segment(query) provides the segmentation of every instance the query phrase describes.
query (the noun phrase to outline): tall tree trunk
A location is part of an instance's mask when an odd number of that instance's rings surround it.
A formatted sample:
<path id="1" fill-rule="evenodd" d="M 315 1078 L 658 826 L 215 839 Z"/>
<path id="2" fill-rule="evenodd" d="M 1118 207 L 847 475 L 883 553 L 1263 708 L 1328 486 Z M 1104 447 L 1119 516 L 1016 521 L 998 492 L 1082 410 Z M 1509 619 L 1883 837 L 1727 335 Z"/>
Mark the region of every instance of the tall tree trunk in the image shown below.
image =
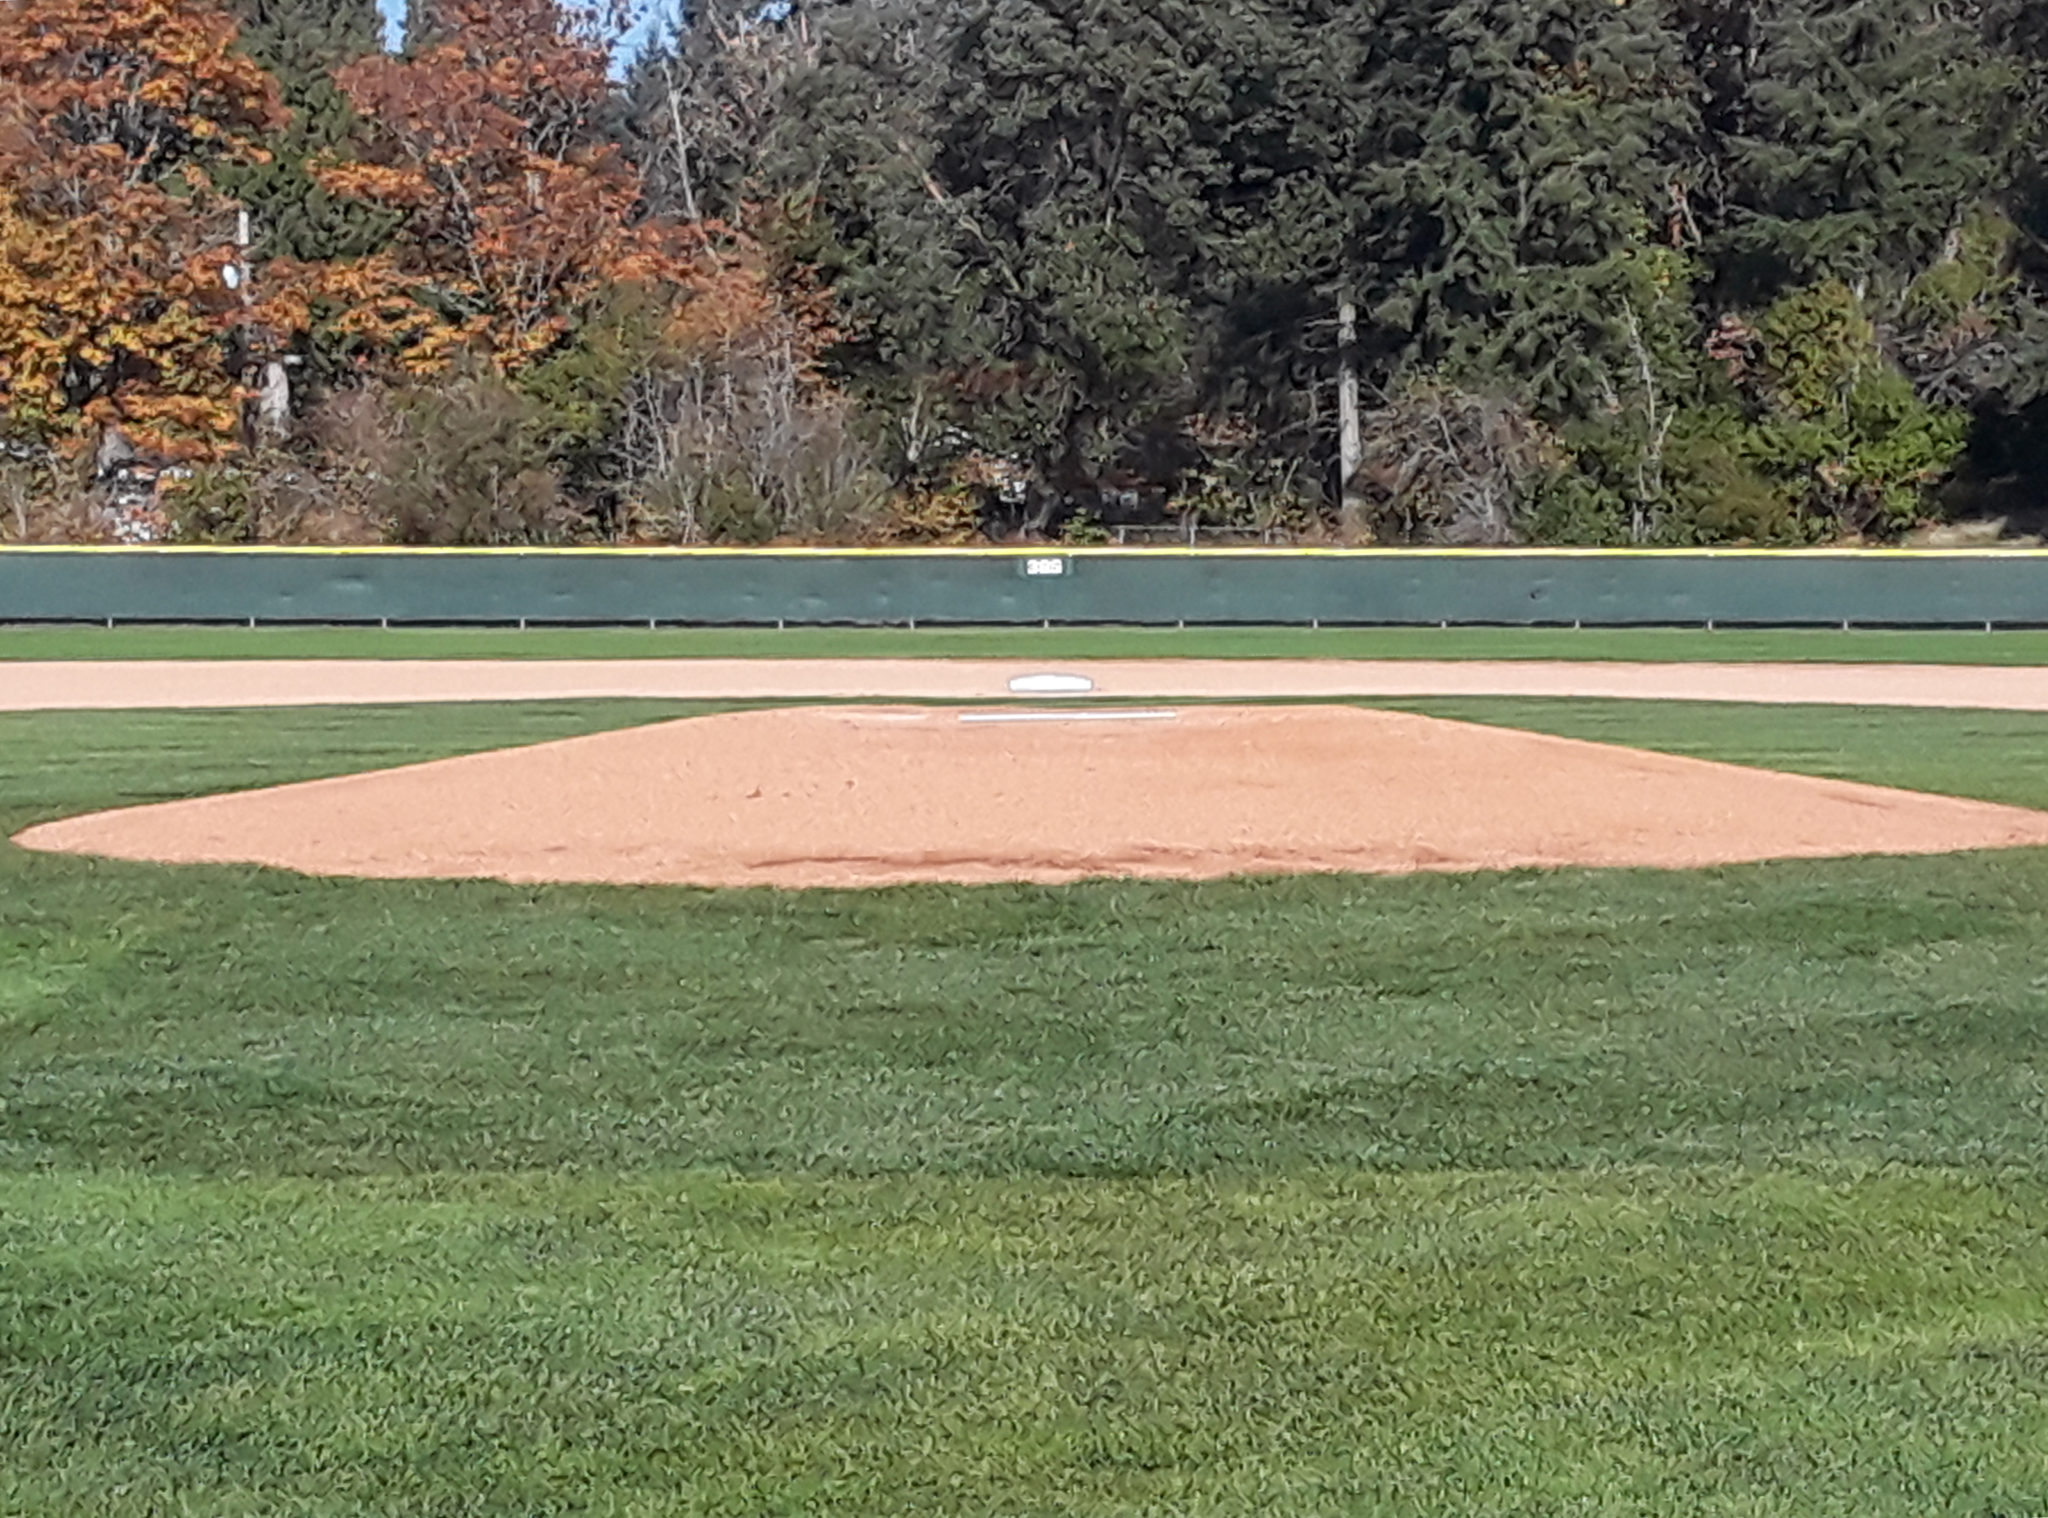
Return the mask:
<path id="1" fill-rule="evenodd" d="M 1362 519 L 1364 504 L 1359 488 L 1362 463 L 1362 441 L 1359 406 L 1359 387 L 1356 358 L 1357 318 L 1356 302 L 1348 292 L 1340 297 L 1338 328 L 1338 390 L 1340 477 L 1340 520 L 1346 528 L 1354 528 Z"/>
<path id="2" fill-rule="evenodd" d="M 281 442 L 290 431 L 291 391 L 289 372 L 284 363 L 275 358 L 265 363 L 256 406 L 256 432 L 259 443 L 274 444 Z"/>

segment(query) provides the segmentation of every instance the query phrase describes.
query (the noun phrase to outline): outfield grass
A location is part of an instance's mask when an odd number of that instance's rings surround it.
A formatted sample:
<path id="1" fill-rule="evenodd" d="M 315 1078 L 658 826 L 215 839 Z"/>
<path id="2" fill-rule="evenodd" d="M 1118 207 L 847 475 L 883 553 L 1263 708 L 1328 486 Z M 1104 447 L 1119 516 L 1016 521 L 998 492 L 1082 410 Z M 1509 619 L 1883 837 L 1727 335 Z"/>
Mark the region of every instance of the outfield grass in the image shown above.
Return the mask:
<path id="1" fill-rule="evenodd" d="M 27 1513 L 1404 1514 L 2021 1514 L 2039 1511 L 2048 1435 L 2040 1325 L 2048 1268 L 2038 1237 L 2039 1183 L 1938 1174 L 1689 1173 L 1359 1175 L 1090 1183 L 943 1178 L 874 1182 L 470 1176 L 343 1183 L 33 1176 L 8 1184 L 0 1338 L 8 1356 L 0 1502 Z"/>
<path id="2" fill-rule="evenodd" d="M 1738 703 L 1449 697 L 1375 702 L 1371 705 L 1612 743 L 1632 745 L 1713 760 L 2048 809 L 2048 718 L 2038 713 L 1892 708 L 1774 707 Z"/>
<path id="3" fill-rule="evenodd" d="M 0 851 L 0 1513 L 1535 1513 L 2019 1515 L 2048 1506 L 2048 977 L 2040 948 L 2048 851 L 1723 869 L 798 894 L 311 880 L 238 868 L 160 869 Z M 563 735 L 689 708 L 569 704 L 431 709 L 0 716 L 0 830 L 86 808 Z M 1459 715 L 2048 806 L 2048 716 L 1474 701 L 1405 703 Z"/>
<path id="4" fill-rule="evenodd" d="M 1661 662 L 1841 661 L 2029 665 L 2048 663 L 2048 631 L 1787 630 L 1443 628 L 1188 628 L 1089 627 L 920 629 L 888 628 L 695 629 L 513 628 L 179 627 L 16 627 L 0 627 L 0 660 L 316 658 L 1015 658 L 1226 658 L 1639 660 Z"/>

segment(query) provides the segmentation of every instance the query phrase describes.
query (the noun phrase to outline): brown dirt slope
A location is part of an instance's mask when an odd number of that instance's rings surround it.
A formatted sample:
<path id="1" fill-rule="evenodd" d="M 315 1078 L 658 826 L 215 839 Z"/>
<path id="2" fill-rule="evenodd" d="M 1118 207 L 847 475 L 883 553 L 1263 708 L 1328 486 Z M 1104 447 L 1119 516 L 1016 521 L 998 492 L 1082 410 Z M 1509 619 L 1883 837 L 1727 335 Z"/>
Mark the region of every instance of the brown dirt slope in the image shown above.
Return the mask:
<path id="1" fill-rule="evenodd" d="M 360 775 L 92 815 L 34 827 L 17 839 L 23 846 L 145 860 L 255 863 L 326 875 L 799 887 L 1002 881 L 1062 882 L 1096 876 L 1203 878 L 1252 873 L 1460 871 L 1531 866 L 1700 866 L 1775 858 L 1934 852 L 2048 844 L 2048 813 L 1797 776 L 1410 715 L 1335 707 L 1208 707 L 1148 714 L 1097 708 L 1078 713 L 1012 708 L 971 712 L 924 708 L 783 709 L 712 716 Z"/>

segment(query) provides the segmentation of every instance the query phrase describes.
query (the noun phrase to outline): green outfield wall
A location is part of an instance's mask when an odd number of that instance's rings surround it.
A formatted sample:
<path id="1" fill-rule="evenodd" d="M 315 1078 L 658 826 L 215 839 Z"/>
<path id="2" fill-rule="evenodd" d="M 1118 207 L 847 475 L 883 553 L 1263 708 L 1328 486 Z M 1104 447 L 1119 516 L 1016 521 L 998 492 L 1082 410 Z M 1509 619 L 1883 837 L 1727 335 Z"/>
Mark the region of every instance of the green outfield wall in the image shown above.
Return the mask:
<path id="1" fill-rule="evenodd" d="M 1826 551 L 1326 550 L 500 550 L 105 548 L 0 548 L 0 622 L 156 622 L 763 625 L 1114 624 L 1977 626 L 2048 625 L 2048 551 Z"/>

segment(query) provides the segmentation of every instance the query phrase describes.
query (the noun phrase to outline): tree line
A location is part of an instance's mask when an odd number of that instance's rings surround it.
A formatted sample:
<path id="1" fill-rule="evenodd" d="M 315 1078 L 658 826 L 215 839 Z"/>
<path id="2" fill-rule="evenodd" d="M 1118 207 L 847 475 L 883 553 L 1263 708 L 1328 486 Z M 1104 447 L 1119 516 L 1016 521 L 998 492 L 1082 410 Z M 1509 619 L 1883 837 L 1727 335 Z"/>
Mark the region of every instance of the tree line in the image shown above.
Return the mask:
<path id="1" fill-rule="evenodd" d="M 925 542 L 1220 532 L 1297 541 L 1644 544 L 1893 540 L 1949 518 L 2032 524 L 2048 473 L 2048 20 L 2024 0 L 700 0 L 626 56 L 621 13 L 550 0 L 415 0 L 401 50 L 385 52 L 374 0 L 0 0 L 0 532 L 16 537 L 164 536 L 194 540 Z"/>

